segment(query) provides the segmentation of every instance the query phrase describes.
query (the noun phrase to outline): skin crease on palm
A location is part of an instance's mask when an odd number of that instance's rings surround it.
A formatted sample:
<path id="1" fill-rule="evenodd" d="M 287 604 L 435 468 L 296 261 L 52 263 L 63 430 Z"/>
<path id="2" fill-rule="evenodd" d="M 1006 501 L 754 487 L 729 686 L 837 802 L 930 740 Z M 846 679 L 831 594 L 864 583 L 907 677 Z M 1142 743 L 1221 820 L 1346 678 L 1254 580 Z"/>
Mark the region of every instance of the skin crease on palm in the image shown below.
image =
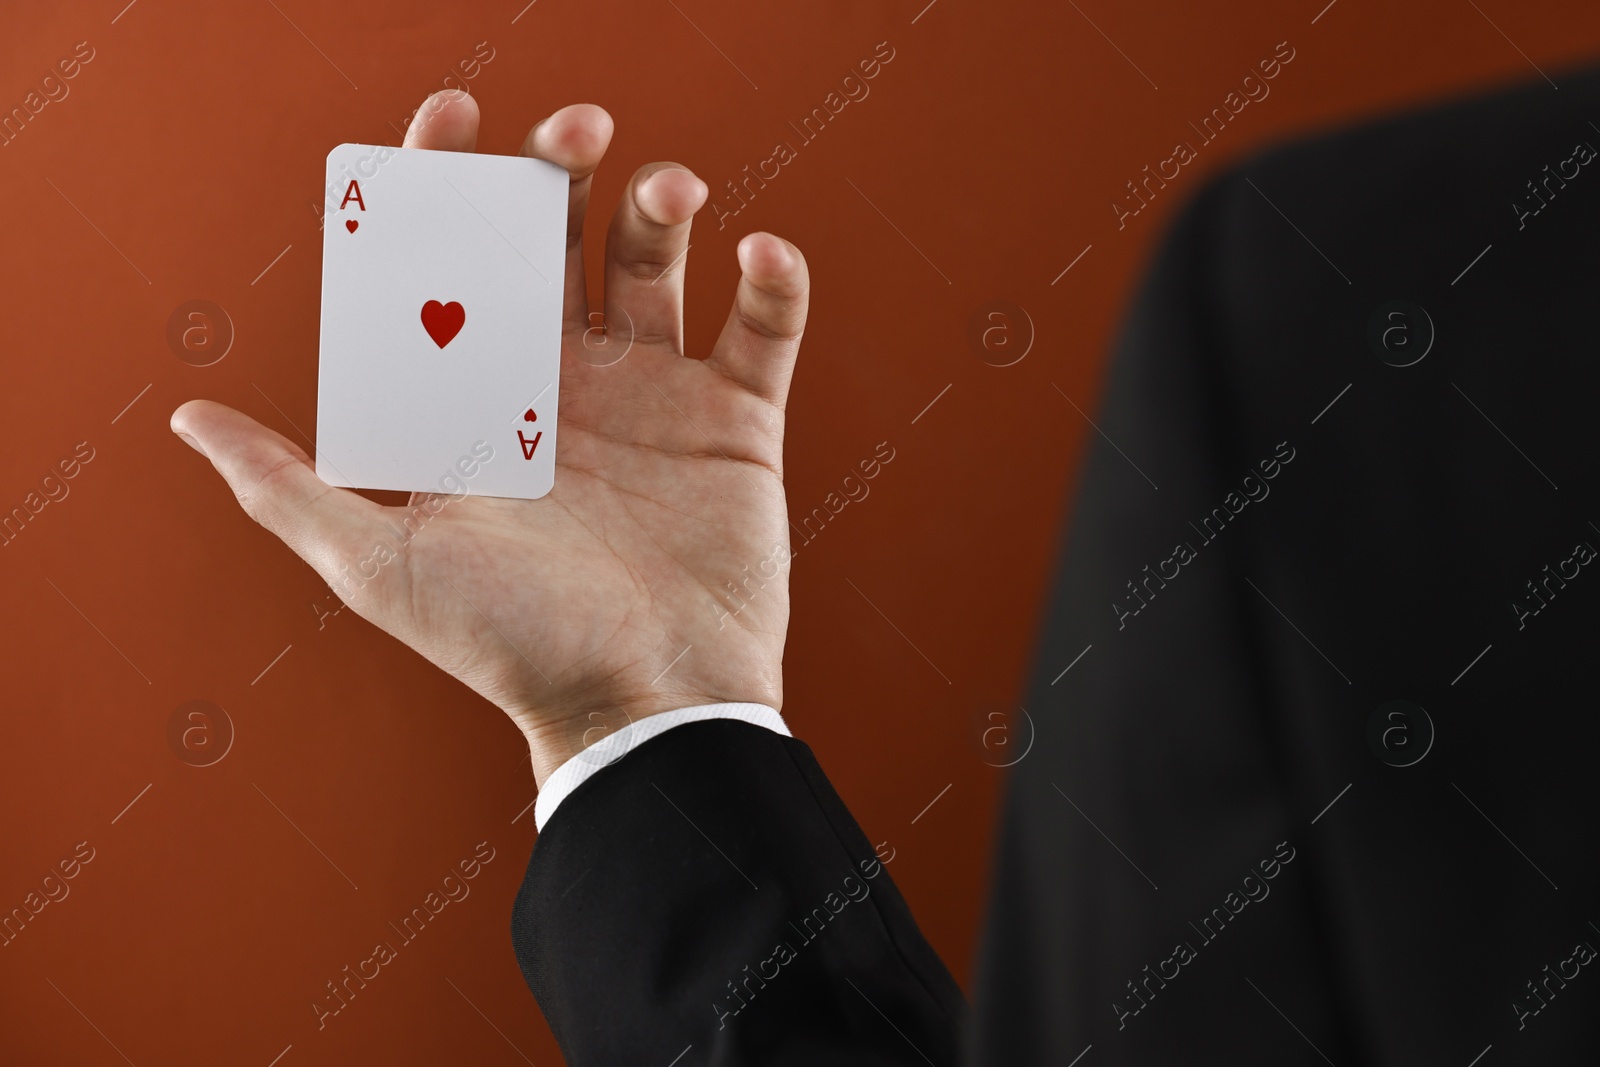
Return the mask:
<path id="1" fill-rule="evenodd" d="M 539 786 L 564 761 L 623 723 L 675 708 L 724 701 L 749 701 L 782 708 L 782 652 L 788 620 L 787 568 L 741 605 L 726 590 L 767 560 L 787 559 L 788 525 L 782 477 L 784 406 L 806 316 L 809 283 L 805 261 L 793 244 L 766 233 L 749 234 L 736 247 L 742 274 L 726 324 L 705 359 L 688 357 L 683 342 L 682 297 L 691 219 L 708 197 L 705 183 L 676 163 L 648 163 L 633 175 L 610 222 L 604 268 L 604 321 L 612 332 L 602 360 L 584 345 L 591 324 L 581 245 L 592 176 L 611 139 L 613 120 L 597 105 L 561 108 L 530 131 L 520 153 L 557 162 L 572 174 L 562 340 L 559 449 L 554 490 L 533 501 L 469 496 L 448 502 L 375 578 L 353 593 L 337 582 L 341 572 L 395 537 L 388 529 L 410 513 L 322 483 L 304 449 L 241 413 L 208 400 L 191 400 L 172 413 L 171 429 L 210 460 L 246 512 L 308 562 L 353 609 L 506 711 L 527 737 Z M 479 123 L 478 104 L 464 92 L 430 96 L 405 134 L 406 147 L 473 152 Z M 632 347 L 612 364 L 620 338 L 615 324 L 632 322 Z"/>

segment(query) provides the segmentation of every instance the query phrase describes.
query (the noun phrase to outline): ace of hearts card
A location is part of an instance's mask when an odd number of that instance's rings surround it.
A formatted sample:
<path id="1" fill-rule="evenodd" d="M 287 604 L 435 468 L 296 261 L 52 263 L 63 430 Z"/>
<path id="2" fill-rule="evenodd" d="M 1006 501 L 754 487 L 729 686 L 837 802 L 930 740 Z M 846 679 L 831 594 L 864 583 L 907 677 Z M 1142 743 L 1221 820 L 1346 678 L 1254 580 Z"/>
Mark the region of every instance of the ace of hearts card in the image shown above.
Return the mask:
<path id="1" fill-rule="evenodd" d="M 537 159 L 343 143 L 327 156 L 316 448 L 316 473 L 331 486 L 447 493 L 463 483 L 471 494 L 532 499 L 548 494 L 554 483 L 569 173 L 557 165 Z"/>

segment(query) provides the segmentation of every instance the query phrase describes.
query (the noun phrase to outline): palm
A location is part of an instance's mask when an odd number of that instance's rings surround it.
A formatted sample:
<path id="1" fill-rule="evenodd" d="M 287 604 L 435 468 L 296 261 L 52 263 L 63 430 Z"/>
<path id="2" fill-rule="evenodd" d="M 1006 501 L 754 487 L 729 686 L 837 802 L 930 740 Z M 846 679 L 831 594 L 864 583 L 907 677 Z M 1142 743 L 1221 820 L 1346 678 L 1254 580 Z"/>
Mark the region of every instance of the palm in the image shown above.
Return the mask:
<path id="1" fill-rule="evenodd" d="M 793 246 L 769 235 L 751 234 L 739 243 L 742 276 L 727 323 L 705 359 L 686 358 L 682 338 L 682 286 L 690 218 L 706 199 L 705 184 L 674 164 L 651 164 L 636 171 L 607 231 L 604 318 L 626 328 L 597 347 L 589 317 L 581 238 L 591 176 L 610 139 L 610 117 L 590 104 L 556 111 L 530 133 L 522 152 L 557 162 L 571 173 L 556 480 L 552 492 L 538 500 L 415 495 L 405 508 L 387 507 L 321 483 L 302 449 L 239 413 L 207 401 L 193 401 L 174 412 L 171 426 L 212 459 L 248 513 L 287 542 L 360 614 L 397 637 L 507 711 L 529 737 L 539 782 L 566 756 L 583 747 L 595 721 L 607 727 L 675 707 L 725 700 L 780 704 L 782 649 L 787 620 L 787 522 L 781 474 L 783 409 L 806 312 L 805 263 Z M 470 95 L 431 96 L 405 137 L 408 147 L 470 151 L 476 142 L 477 108 Z M 380 544 L 392 546 L 375 570 L 350 571 Z"/>
<path id="2" fill-rule="evenodd" d="M 404 581 L 388 586 L 373 618 L 514 715 L 526 728 L 558 707 L 574 713 L 610 712 L 620 691 L 648 704 L 680 706 L 709 697 L 780 702 L 781 680 L 766 667 L 780 657 L 789 604 L 782 583 L 767 585 L 788 546 L 781 474 L 782 412 L 709 367 L 657 345 L 636 345 L 616 364 L 597 367 L 581 333 L 568 332 L 563 359 L 556 485 L 548 496 L 532 501 L 470 497 L 445 505 L 405 554 Z M 600 695 L 581 691 L 588 664 L 598 658 L 621 671 Z M 410 509 L 392 509 L 401 520 Z"/>

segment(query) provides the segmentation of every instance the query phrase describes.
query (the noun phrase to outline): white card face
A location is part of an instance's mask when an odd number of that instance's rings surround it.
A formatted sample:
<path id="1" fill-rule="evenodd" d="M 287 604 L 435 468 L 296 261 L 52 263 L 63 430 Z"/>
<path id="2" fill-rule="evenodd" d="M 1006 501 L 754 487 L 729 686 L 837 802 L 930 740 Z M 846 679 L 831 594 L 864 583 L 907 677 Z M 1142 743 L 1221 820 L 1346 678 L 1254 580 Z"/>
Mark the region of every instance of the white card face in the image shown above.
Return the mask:
<path id="1" fill-rule="evenodd" d="M 327 155 L 316 455 L 316 472 L 328 485 L 523 498 L 541 497 L 553 488 L 569 173 L 555 164 L 534 159 L 344 143 Z"/>

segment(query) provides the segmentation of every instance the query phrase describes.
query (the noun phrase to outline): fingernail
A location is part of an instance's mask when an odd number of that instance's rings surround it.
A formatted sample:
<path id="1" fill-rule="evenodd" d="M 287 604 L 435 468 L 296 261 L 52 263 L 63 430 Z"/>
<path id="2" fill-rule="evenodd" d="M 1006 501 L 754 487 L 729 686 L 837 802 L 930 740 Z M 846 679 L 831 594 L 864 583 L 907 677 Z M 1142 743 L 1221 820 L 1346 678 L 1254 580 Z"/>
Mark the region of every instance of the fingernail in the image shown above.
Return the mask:
<path id="1" fill-rule="evenodd" d="M 174 431 L 176 435 L 192 448 L 203 456 L 207 455 L 204 450 L 196 440 L 185 433 Z"/>

